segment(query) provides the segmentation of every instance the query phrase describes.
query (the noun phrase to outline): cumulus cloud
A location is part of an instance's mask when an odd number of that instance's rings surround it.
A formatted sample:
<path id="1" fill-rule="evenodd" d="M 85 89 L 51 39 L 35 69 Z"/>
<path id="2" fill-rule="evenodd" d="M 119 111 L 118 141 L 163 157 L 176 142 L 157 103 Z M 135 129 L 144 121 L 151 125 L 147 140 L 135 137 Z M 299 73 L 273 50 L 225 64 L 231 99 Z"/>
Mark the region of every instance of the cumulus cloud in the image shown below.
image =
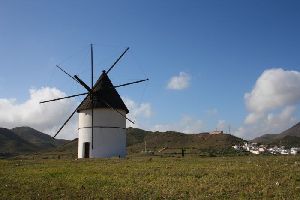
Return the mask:
<path id="1" fill-rule="evenodd" d="M 262 75 L 258 79 L 253 89 L 250 93 L 245 93 L 245 100 L 247 108 L 250 112 L 246 119 L 246 123 L 254 123 L 261 118 L 266 112 L 289 105 L 294 105 L 300 101 L 300 92 L 299 88 L 300 82 L 300 72 L 296 71 L 286 71 L 280 68 L 278 69 L 271 69 L 264 71 Z"/>
<path id="2" fill-rule="evenodd" d="M 190 116 L 186 115 L 179 120 L 179 122 L 167 124 L 158 124 L 153 127 L 153 131 L 176 131 L 186 133 L 197 133 L 201 132 L 203 128 L 203 124 L 202 120 L 196 119 Z"/>
<path id="3" fill-rule="evenodd" d="M 137 103 L 133 100 L 127 97 L 122 97 L 123 100 L 125 104 L 129 110 L 130 111 L 127 117 L 135 122 L 135 124 L 133 124 L 127 120 L 127 127 L 136 127 L 143 128 L 143 126 L 140 122 L 144 119 L 146 118 L 150 118 L 153 114 L 152 108 L 150 103 Z"/>
<path id="4" fill-rule="evenodd" d="M 297 122 L 296 118 L 294 117 L 294 113 L 296 109 L 296 107 L 292 106 L 286 106 L 278 112 L 271 112 L 263 115 L 259 121 L 255 123 L 249 124 L 245 123 L 242 127 L 238 128 L 234 134 L 247 139 L 252 139 L 252 138 L 260 136 L 264 134 L 270 134 L 274 133 L 277 134 L 285 130 L 293 125 Z"/>
<path id="5" fill-rule="evenodd" d="M 73 112 L 76 107 L 76 103 L 71 100 L 63 100 L 46 104 L 39 104 L 40 101 L 50 99 L 66 96 L 65 93 L 55 88 L 45 87 L 38 89 L 30 89 L 29 92 L 30 94 L 29 99 L 19 104 L 16 99 L 10 99 L 4 98 L 0 99 L 0 127 L 12 128 L 19 126 L 29 126 L 45 133 L 52 135 L 54 134 L 67 118 L 69 114 Z M 60 135 L 60 137 L 71 139 L 77 137 L 77 117 L 73 117 L 73 119 L 69 122 L 68 126 L 64 129 Z"/>
<path id="6" fill-rule="evenodd" d="M 292 125 L 297 121 L 293 115 L 296 109 L 296 105 L 300 102 L 300 92 L 299 88 L 300 82 L 300 72 L 284 70 L 280 68 L 272 69 L 265 70 L 257 80 L 254 87 L 251 92 L 245 94 L 245 103 L 249 112 L 245 119 L 245 125 L 238 130 L 235 134 L 247 137 L 248 136 L 258 136 L 265 133 L 278 133 Z"/>
<path id="7" fill-rule="evenodd" d="M 169 81 L 167 87 L 167 89 L 176 90 L 182 90 L 188 88 L 190 83 L 190 79 L 191 79 L 189 75 L 188 74 L 184 72 L 180 72 L 178 76 L 173 76 Z"/>
<path id="8" fill-rule="evenodd" d="M 53 136 L 60 127 L 74 110 L 77 106 L 78 103 L 71 99 L 62 100 L 43 104 L 39 104 L 40 101 L 62 97 L 67 95 L 63 92 L 55 88 L 45 87 L 38 89 L 30 89 L 29 92 L 30 95 L 28 100 L 18 103 L 16 99 L 12 99 L 4 98 L 0 99 L 0 127 L 11 128 L 22 126 L 28 126 L 45 133 Z M 125 103 L 130 111 L 128 117 L 136 122 L 134 125 L 127 121 L 128 125 L 136 127 L 143 126 L 142 120 L 152 117 L 153 112 L 150 103 L 137 103 L 130 98 L 124 97 L 123 99 Z M 57 138 L 73 139 L 78 137 L 78 116 L 76 113 L 63 129 Z"/>

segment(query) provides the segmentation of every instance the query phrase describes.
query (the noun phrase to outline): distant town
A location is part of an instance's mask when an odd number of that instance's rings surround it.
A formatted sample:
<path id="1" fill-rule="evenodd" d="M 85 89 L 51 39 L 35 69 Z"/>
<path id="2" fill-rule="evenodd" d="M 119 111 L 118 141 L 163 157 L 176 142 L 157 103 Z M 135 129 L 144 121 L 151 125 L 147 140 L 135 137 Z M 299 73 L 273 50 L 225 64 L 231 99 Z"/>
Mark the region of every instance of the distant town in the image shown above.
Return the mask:
<path id="1" fill-rule="evenodd" d="M 258 145 L 258 143 L 245 142 L 243 145 L 237 145 L 231 146 L 237 151 L 247 151 L 253 154 L 262 154 L 285 155 L 294 155 L 298 154 L 298 151 L 300 154 L 300 149 L 299 147 L 285 148 L 285 146 L 279 146 L 281 147 L 275 146 L 269 147 L 269 145 Z"/>
<path id="2" fill-rule="evenodd" d="M 250 153 L 258 155 L 259 154 L 263 154 L 282 155 L 295 155 L 299 153 L 300 153 L 300 147 L 297 147 L 287 148 L 284 146 L 269 145 L 261 144 L 254 142 L 244 142 L 244 144 L 242 145 L 235 145 L 231 147 L 238 151 L 243 151 L 250 152 Z M 217 135 L 224 134 L 224 131 L 220 131 L 216 130 L 209 133 L 211 135 Z M 295 125 L 298 126 L 299 126 L 299 124 Z"/>

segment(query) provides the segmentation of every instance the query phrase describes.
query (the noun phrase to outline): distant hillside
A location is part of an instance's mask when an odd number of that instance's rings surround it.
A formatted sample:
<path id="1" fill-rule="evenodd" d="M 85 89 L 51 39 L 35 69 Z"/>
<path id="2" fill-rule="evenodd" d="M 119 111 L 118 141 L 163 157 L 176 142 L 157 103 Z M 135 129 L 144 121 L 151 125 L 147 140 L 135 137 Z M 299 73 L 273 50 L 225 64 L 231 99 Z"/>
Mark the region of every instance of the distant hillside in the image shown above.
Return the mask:
<path id="1" fill-rule="evenodd" d="M 297 124 L 290 128 L 286 130 L 279 134 L 266 134 L 256 138 L 252 140 L 254 142 L 263 144 L 278 145 L 286 146 L 287 147 L 300 146 L 300 123 L 297 123 Z"/>
<path id="2" fill-rule="evenodd" d="M 181 150 L 182 148 L 196 150 L 194 151 L 212 149 L 217 150 L 229 148 L 233 145 L 242 143 L 243 140 L 234 136 L 227 134 L 215 135 L 211 135 L 207 133 L 193 134 L 185 134 L 171 131 L 165 132 L 153 132 L 135 128 L 127 128 L 127 150 L 129 154 L 143 151 L 146 143 L 147 150 L 153 151 L 157 152 L 164 148 L 167 151 L 171 149 L 176 149 Z M 56 155 L 77 157 L 77 150 L 78 140 L 76 139 L 71 141 L 63 140 L 53 140 L 50 136 L 29 127 L 19 127 L 11 130 L 2 129 L 6 131 L 0 131 L 2 137 L 1 141 L 3 144 L 0 152 L 8 152 L 8 150 L 13 153 L 34 153 L 43 151 L 42 155 L 52 155 L 55 157 Z"/>
<path id="3" fill-rule="evenodd" d="M 5 128 L 0 128 L 0 157 L 6 157 L 21 154 L 25 154 L 46 151 L 53 149 L 55 149 L 63 144 L 67 142 L 67 140 L 60 140 L 52 139 L 51 136 L 47 135 L 29 127 L 18 127 L 10 130 Z"/>
<path id="4" fill-rule="evenodd" d="M 28 142 L 20 137 L 16 134 L 10 130 L 5 128 L 0 128 L 0 153 L 1 157 L 7 155 L 13 155 L 21 153 L 27 153 L 36 151 L 39 148 L 33 144 Z"/>
<path id="5" fill-rule="evenodd" d="M 179 149 L 183 148 L 188 149 L 196 149 L 200 150 L 211 149 L 223 149 L 228 148 L 235 144 L 243 143 L 243 140 L 234 136 L 228 134 L 212 135 L 207 133 L 193 134 L 185 134 L 177 132 L 170 131 L 164 132 L 156 132 L 144 131 L 140 129 L 129 128 L 127 131 L 128 141 L 128 153 L 133 153 L 143 151 L 145 146 L 146 141 L 146 146 L 148 150 L 157 151 L 163 149 Z"/>
<path id="6" fill-rule="evenodd" d="M 276 138 L 269 143 L 270 145 L 285 146 L 287 148 L 296 147 L 300 146 L 300 137 L 287 135 L 288 136 L 285 136 L 281 138 Z"/>
<path id="7" fill-rule="evenodd" d="M 40 150 L 55 148 L 60 145 L 64 144 L 67 140 L 64 140 L 54 139 L 50 136 L 47 134 L 45 134 L 34 129 L 29 127 L 17 127 L 10 130 L 13 132 L 24 140 L 30 143 L 35 145 L 35 146 L 39 147 Z"/>
<path id="8" fill-rule="evenodd" d="M 77 157 L 78 149 L 78 138 L 77 138 L 73 140 L 68 142 L 63 145 L 60 146 L 53 150 L 55 152 L 67 154 L 71 154 Z"/>
<path id="9" fill-rule="evenodd" d="M 252 142 L 264 144 L 268 144 L 272 142 L 279 134 L 265 134 L 252 140 Z"/>
<path id="10" fill-rule="evenodd" d="M 284 131 L 277 136 L 276 138 L 283 138 L 285 136 L 293 136 L 300 137 L 300 122 L 298 123 L 292 127 L 288 129 L 285 131 Z"/>
<path id="11" fill-rule="evenodd" d="M 127 136 L 126 135 L 127 139 L 127 146 L 131 146 L 135 144 L 142 143 L 144 142 L 144 138 L 148 135 L 152 133 L 153 132 L 142 130 L 143 129 L 133 128 L 127 128 L 126 132 Z"/>
<path id="12" fill-rule="evenodd" d="M 225 134 L 221 135 L 209 135 L 208 133 L 194 134 L 185 134 L 177 132 L 167 131 L 169 132 L 153 132 L 135 128 L 127 128 L 127 151 L 129 155 L 135 153 L 139 153 L 144 150 L 146 142 L 147 151 L 153 151 L 158 154 L 159 152 L 169 154 L 180 153 L 182 148 L 188 150 L 187 153 L 196 153 L 211 152 L 216 151 L 221 152 L 225 150 L 231 149 L 231 146 L 235 144 L 240 144 L 245 141 L 232 135 Z M 68 157 L 77 158 L 77 149 L 78 141 L 79 140 L 75 139 L 55 149 L 42 154 L 39 156 L 51 158 L 57 158 L 59 154 L 60 158 Z"/>

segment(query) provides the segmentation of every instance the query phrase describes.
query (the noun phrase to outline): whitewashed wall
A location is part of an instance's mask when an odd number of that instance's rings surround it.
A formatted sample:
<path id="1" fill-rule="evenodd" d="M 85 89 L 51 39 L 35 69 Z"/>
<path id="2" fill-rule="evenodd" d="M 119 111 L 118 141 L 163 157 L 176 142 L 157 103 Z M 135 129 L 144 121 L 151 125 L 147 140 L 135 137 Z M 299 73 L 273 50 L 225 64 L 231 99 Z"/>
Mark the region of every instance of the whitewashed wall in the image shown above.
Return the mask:
<path id="1" fill-rule="evenodd" d="M 118 113 L 110 109 L 94 109 L 94 146 L 93 150 L 91 145 L 90 148 L 90 158 L 105 158 L 117 156 L 126 157 L 126 119 Z M 89 141 L 92 145 L 92 128 L 83 128 L 86 127 L 91 127 L 91 110 L 84 110 L 79 113 L 79 126 L 78 149 L 78 158 L 84 158 L 84 143 Z M 106 127 L 120 127 L 118 128 L 96 128 L 97 126 Z M 125 111 L 119 110 L 125 117 Z"/>

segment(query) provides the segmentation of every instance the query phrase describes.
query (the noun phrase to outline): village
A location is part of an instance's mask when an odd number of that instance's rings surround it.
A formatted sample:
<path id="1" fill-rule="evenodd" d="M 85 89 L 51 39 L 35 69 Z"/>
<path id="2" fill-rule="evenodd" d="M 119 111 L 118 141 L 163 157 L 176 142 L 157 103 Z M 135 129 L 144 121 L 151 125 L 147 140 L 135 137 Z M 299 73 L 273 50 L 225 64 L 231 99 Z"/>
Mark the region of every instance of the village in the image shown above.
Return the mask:
<path id="1" fill-rule="evenodd" d="M 246 142 L 242 145 L 237 145 L 231 146 L 237 151 L 246 151 L 256 155 L 261 154 L 283 155 L 295 155 L 299 153 L 300 153 L 300 149 L 299 147 L 285 148 L 285 146 L 279 146 L 281 147 L 276 146 L 264 145 L 260 145 L 257 143 Z"/>

